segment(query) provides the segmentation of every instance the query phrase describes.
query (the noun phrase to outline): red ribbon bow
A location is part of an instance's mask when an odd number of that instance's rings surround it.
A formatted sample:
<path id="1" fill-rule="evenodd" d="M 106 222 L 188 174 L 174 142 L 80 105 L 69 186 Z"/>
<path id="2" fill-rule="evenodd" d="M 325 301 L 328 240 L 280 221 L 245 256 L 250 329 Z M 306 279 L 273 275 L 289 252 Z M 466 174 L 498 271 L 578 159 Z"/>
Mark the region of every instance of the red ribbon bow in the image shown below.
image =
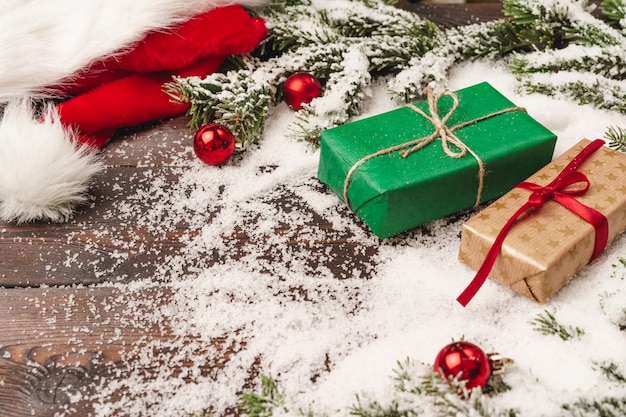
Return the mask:
<path id="1" fill-rule="evenodd" d="M 505 238 L 516 221 L 524 212 L 532 209 L 539 210 L 545 202 L 552 200 L 560 204 L 592 225 L 595 230 L 595 247 L 590 262 L 594 260 L 604 249 L 608 240 L 608 222 L 605 216 L 596 210 L 579 202 L 574 197 L 585 193 L 590 188 L 590 182 L 586 175 L 576 170 L 585 160 L 605 143 L 603 140 L 597 139 L 589 144 L 577 155 L 570 162 L 551 183 L 544 187 L 528 182 L 522 182 L 515 187 L 532 191 L 527 201 L 514 213 L 501 230 L 486 256 L 484 261 L 473 280 L 456 300 L 464 306 L 468 304 L 485 282 L 501 250 Z M 582 184 L 581 187 L 571 188 L 574 184 Z"/>

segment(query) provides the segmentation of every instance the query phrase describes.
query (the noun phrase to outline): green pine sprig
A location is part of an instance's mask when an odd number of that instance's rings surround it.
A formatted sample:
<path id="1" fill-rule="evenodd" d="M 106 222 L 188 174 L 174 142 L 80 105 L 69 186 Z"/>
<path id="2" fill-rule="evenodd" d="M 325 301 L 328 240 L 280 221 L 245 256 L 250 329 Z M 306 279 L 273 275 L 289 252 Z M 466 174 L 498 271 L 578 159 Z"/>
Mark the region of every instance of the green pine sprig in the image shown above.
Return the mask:
<path id="1" fill-rule="evenodd" d="M 236 138 L 236 152 L 242 151 L 252 144 L 258 142 L 264 130 L 265 122 L 273 96 L 271 86 L 266 80 L 255 78 L 249 70 L 244 70 L 225 73 L 217 73 L 206 79 L 202 80 L 196 77 L 178 78 L 166 86 L 166 90 L 175 101 L 188 102 L 192 104 L 188 113 L 190 117 L 189 127 L 194 130 L 210 122 L 219 123 L 229 128 Z"/>
<path id="2" fill-rule="evenodd" d="M 622 372 L 617 364 L 613 362 L 604 363 L 595 363 L 595 364 L 608 380 L 624 384 L 626 383 L 626 375 Z"/>
<path id="3" fill-rule="evenodd" d="M 241 396 L 241 401 L 238 407 L 242 414 L 251 417 L 272 417 L 277 410 L 286 412 L 290 411 L 286 407 L 286 397 L 284 391 L 281 391 L 273 378 L 262 374 L 261 379 L 261 392 L 257 393 L 252 391 L 246 391 Z"/>
<path id="4" fill-rule="evenodd" d="M 625 275 L 623 269 L 626 268 L 626 257 L 617 256 L 617 262 L 610 264 L 613 269 L 613 270 L 610 276 L 614 279 L 614 278 L 621 277 L 621 279 L 624 279 Z M 625 316 L 626 314 L 626 308 L 625 310 Z"/>
<path id="5" fill-rule="evenodd" d="M 620 45 L 623 41 L 623 36 L 601 20 L 593 18 L 591 14 L 595 7 L 586 0 L 575 0 L 555 2 L 546 2 L 542 0 L 503 0 L 503 13 L 511 18 L 515 23 L 527 29 L 526 35 L 528 40 L 539 49 L 551 48 L 558 49 L 570 43 L 578 43 L 588 45 Z M 577 16 L 584 16 L 584 18 L 576 19 Z"/>
<path id="6" fill-rule="evenodd" d="M 585 334 L 584 330 L 578 327 L 569 326 L 565 326 L 559 323 L 556 318 L 555 315 L 547 310 L 544 310 L 544 312 L 537 315 L 531 322 L 535 330 L 544 335 L 557 335 L 564 341 L 566 341 L 575 338 L 579 338 Z"/>
<path id="7" fill-rule="evenodd" d="M 599 399 L 582 399 L 571 404 L 567 404 L 563 406 L 563 410 L 567 413 L 565 417 L 584 417 L 591 416 L 614 417 L 622 417 L 626 415 L 626 398 L 603 397 Z"/>
<path id="8" fill-rule="evenodd" d="M 538 93 L 559 98 L 568 99 L 581 105 L 590 104 L 598 108 L 614 111 L 622 113 L 626 113 L 626 84 L 622 81 L 615 81 L 600 76 L 590 77 L 586 74 L 579 78 L 574 74 L 569 73 L 565 70 L 560 72 L 561 79 L 557 80 L 545 73 L 537 74 L 527 74 L 520 78 L 520 83 L 518 90 L 523 93 Z"/>
<path id="9" fill-rule="evenodd" d="M 439 417 L 473 416 L 490 417 L 516 417 L 518 412 L 514 409 L 499 409 L 493 406 L 488 397 L 479 387 L 469 391 L 465 388 L 466 382 L 456 378 L 444 379 L 433 371 L 420 372 L 413 361 L 408 359 L 403 362 L 398 362 L 395 370 L 394 385 L 396 395 L 387 403 L 383 403 L 378 400 L 357 396 L 357 402 L 350 409 L 351 414 L 361 417 L 408 417 L 428 415 Z"/>
<path id="10" fill-rule="evenodd" d="M 618 126 L 610 126 L 605 134 L 605 138 L 610 141 L 609 142 L 608 146 L 613 149 L 623 152 L 626 152 L 626 129 Z"/>
<path id="11" fill-rule="evenodd" d="M 541 51 L 530 54 L 516 54 L 512 57 L 510 68 L 513 73 L 521 75 L 525 74 L 542 73 L 550 74 L 565 70 L 572 72 L 596 74 L 605 78 L 619 81 L 626 80 L 626 51 L 623 47 L 614 46 L 602 48 L 598 47 L 591 47 L 574 44 L 560 50 Z"/>
<path id="12" fill-rule="evenodd" d="M 622 29 L 626 28 L 626 0 L 603 0 L 600 5 L 600 9 L 607 18 L 608 23 L 614 26 L 622 27 Z"/>
<path id="13" fill-rule="evenodd" d="M 395 395 L 387 402 L 382 402 L 366 394 L 356 395 L 355 403 L 347 409 L 351 415 L 359 417 L 416 417 L 424 415 L 430 415 L 438 417 L 455 417 L 461 415 L 471 415 L 481 417 L 517 417 L 517 412 L 513 409 L 497 409 L 490 403 L 489 398 L 479 387 L 469 392 L 465 386 L 466 382 L 454 377 L 447 381 L 430 369 L 423 373 L 423 367 L 407 358 L 404 362 L 398 362 L 393 377 Z M 310 406 L 306 409 L 294 407 L 288 404 L 289 400 L 272 377 L 261 375 L 260 392 L 245 391 L 242 395 L 238 408 L 242 415 L 250 417 L 270 417 L 276 415 L 294 415 L 305 417 L 324 416 Z M 290 409 L 296 410 L 290 414 Z"/>

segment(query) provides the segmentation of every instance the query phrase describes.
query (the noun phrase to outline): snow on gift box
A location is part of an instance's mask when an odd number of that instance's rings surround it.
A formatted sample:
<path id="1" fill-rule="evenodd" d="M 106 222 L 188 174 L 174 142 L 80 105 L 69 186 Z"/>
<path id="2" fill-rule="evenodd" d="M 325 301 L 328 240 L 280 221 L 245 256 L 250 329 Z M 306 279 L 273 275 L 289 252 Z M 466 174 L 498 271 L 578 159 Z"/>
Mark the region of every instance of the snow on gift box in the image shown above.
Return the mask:
<path id="1" fill-rule="evenodd" d="M 551 160 L 556 140 L 556 136 L 491 86 L 485 82 L 456 91 L 434 95 L 430 92 L 428 100 L 327 130 L 322 132 L 318 177 L 334 192 L 381 238 L 389 237 L 427 222 L 499 197 Z"/>
<path id="2" fill-rule="evenodd" d="M 505 195 L 463 224 L 459 260 L 480 272 L 468 288 L 459 298 L 459 302 L 466 305 L 487 277 L 540 303 L 547 301 L 583 267 L 601 253 L 605 246 L 626 229 L 626 154 L 602 146 L 604 142 L 583 140 Z"/>

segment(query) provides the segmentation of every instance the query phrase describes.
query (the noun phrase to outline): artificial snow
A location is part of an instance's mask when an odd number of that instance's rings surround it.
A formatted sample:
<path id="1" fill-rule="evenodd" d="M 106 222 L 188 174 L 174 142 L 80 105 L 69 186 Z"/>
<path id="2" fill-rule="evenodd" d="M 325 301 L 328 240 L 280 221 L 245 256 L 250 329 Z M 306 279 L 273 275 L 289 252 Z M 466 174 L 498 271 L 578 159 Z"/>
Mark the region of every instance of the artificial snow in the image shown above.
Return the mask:
<path id="1" fill-rule="evenodd" d="M 597 367 L 612 362 L 626 372 L 626 337 L 616 324 L 626 318 L 626 271 L 618 259 L 626 256 L 626 235 L 619 238 L 594 262 L 586 267 L 546 305 L 538 305 L 489 280 L 466 309 L 455 300 L 475 274 L 457 260 L 462 222 L 477 211 L 464 212 L 383 241 L 368 232 L 343 204 L 316 179 L 318 152 L 309 144 L 289 139 L 289 130 L 297 115 L 282 103 L 270 111 L 262 142 L 220 168 L 207 166 L 191 157 L 192 150 L 170 156 L 179 176 L 173 186 L 156 172 L 144 172 L 145 189 L 132 199 L 153 201 L 146 213 L 124 208 L 121 224 L 134 224 L 160 235 L 184 223 L 189 230 L 180 237 L 182 248 L 165 256 L 153 276 L 119 285 L 120 297 L 110 302 L 124 307 L 123 315 L 134 327 L 163 328 L 167 337 L 151 339 L 147 336 L 126 348 L 130 369 L 129 377 L 113 382 L 105 380 L 91 399 L 97 416 L 105 417 L 123 411 L 131 415 L 158 417 L 185 416 L 209 407 L 217 416 L 235 406 L 253 368 L 274 378 L 289 399 L 293 415 L 310 408 L 321 415 L 348 416 L 357 395 L 388 404 L 393 394 L 391 377 L 398 361 L 413 360 L 416 374 L 428 372 L 438 351 L 449 342 L 463 338 L 479 345 L 487 352 L 497 351 L 516 362 L 502 377 L 512 390 L 484 399 L 493 410 L 515 408 L 521 417 L 557 416 L 562 405 L 583 398 L 626 397 L 624 386 L 610 383 Z M 503 64 L 481 61 L 454 66 L 447 86 L 454 91 L 486 80 L 558 136 L 555 157 L 584 138 L 601 138 L 609 126 L 626 126 L 626 115 L 538 95 L 518 95 L 516 81 Z M 530 322 L 547 309 L 564 325 L 582 328 L 583 334 L 568 340 L 539 333 Z M 401 106 L 386 93 L 385 81 L 376 81 L 360 117 L 366 117 Z M 201 369 L 225 355 L 215 346 L 217 341 L 232 352 L 210 373 Z M 118 388 L 129 395 L 111 402 L 110 397 Z M 318 218 L 330 221 L 333 230 L 320 229 Z M 237 241 L 237 233 L 244 233 L 248 238 Z M 321 242 L 337 241 L 337 248 Z M 426 410 L 429 404 L 414 404 Z"/>

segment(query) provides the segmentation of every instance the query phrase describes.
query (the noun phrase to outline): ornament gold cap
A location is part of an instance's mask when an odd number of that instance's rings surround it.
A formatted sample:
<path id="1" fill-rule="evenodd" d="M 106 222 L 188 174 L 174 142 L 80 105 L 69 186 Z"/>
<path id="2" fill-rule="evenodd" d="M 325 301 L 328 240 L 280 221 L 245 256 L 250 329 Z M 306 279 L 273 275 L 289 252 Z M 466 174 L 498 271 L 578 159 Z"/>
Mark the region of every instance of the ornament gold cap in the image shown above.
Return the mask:
<path id="1" fill-rule="evenodd" d="M 514 359 L 504 357 L 500 354 L 496 352 L 487 354 L 488 357 L 492 375 L 500 375 L 505 372 L 506 368 L 514 363 Z"/>

